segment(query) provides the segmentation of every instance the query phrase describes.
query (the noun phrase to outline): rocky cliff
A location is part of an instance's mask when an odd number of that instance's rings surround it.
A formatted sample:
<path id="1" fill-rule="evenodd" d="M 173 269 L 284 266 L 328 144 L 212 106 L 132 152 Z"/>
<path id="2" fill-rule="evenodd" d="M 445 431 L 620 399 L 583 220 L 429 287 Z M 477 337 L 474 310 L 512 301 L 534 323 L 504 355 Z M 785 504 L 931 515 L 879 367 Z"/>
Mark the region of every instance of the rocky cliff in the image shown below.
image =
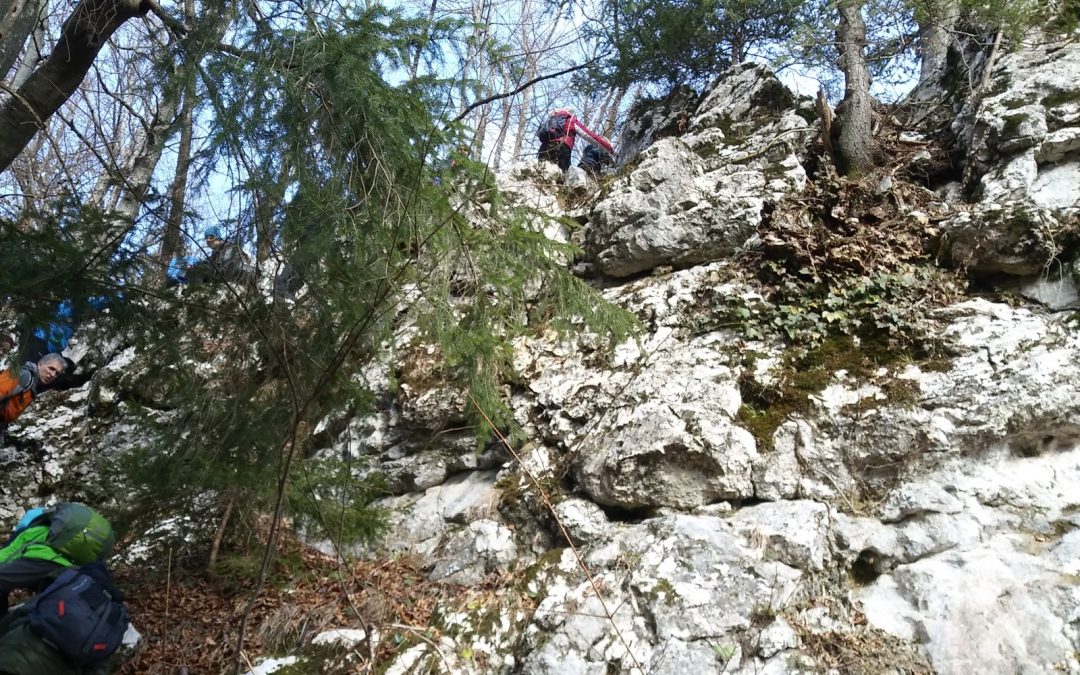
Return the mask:
<path id="1" fill-rule="evenodd" d="M 401 645 L 385 673 L 653 673 L 1080 673 L 1080 449 L 1080 348 L 1074 268 L 1080 207 L 1080 92 L 1077 45 L 1050 44 L 999 59 L 985 96 L 949 130 L 882 121 L 892 157 L 880 174 L 854 184 L 831 175 L 820 159 L 814 108 L 791 94 L 766 69 L 748 64 L 726 73 L 700 101 L 679 97 L 679 110 L 631 125 L 636 155 L 598 184 L 529 162 L 497 178 L 507 198 L 580 228 L 552 227 L 548 234 L 577 242 L 585 253 L 574 268 L 642 321 L 640 335 L 606 352 L 595 335 L 559 336 L 543 329 L 517 343 L 509 401 L 527 442 L 475 450 L 471 434 L 449 431 L 465 403 L 464 392 L 432 380 L 415 345 L 372 367 L 388 403 L 373 417 L 329 418 L 314 436 L 323 453 L 352 456 L 388 478 L 391 531 L 373 557 L 401 551 L 418 557 L 428 579 L 458 586 L 467 602 L 442 604 L 426 637 Z M 132 403 L 134 353 L 102 355 L 94 382 L 64 395 L 49 395 L 19 422 L 0 458 L 10 479 L 0 494 L 0 516 L 78 473 L 86 457 L 135 443 L 141 430 Z M 367 626 L 345 626 L 352 647 L 319 667 L 344 670 L 384 634 Z M 942 170 L 941 159 L 961 146 L 963 164 Z"/>

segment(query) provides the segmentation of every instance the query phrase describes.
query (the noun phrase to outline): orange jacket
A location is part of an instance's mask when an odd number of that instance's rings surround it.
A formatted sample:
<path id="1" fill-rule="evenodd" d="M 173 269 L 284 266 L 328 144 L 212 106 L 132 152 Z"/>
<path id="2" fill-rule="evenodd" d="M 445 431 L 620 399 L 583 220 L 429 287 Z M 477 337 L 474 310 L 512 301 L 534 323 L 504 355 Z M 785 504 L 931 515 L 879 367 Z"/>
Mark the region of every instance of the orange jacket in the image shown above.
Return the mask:
<path id="1" fill-rule="evenodd" d="M 17 418 L 30 404 L 34 397 L 34 392 L 31 386 L 19 392 L 19 371 L 9 369 L 0 374 L 0 426 L 5 426 Z"/>

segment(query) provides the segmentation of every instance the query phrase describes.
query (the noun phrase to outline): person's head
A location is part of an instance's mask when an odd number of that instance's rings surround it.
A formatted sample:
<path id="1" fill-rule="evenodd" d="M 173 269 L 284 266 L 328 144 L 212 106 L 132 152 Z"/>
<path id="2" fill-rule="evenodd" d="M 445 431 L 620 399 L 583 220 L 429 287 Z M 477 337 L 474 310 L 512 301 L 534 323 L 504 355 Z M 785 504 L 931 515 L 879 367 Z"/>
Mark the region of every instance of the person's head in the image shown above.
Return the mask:
<path id="1" fill-rule="evenodd" d="M 204 228 L 204 238 L 206 243 L 210 248 L 215 249 L 223 243 L 224 239 L 221 228 L 215 225 Z"/>
<path id="2" fill-rule="evenodd" d="M 48 385 L 67 370 L 69 361 L 59 354 L 55 353 L 45 354 L 38 362 L 37 365 L 38 381 L 43 385 Z"/>

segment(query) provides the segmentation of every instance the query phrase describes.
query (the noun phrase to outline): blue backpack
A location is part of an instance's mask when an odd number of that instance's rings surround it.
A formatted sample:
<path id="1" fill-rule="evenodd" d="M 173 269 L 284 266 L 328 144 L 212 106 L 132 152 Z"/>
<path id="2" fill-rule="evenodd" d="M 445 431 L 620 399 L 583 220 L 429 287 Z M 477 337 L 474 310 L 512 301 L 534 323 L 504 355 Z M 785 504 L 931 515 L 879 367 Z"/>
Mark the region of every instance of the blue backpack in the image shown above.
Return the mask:
<path id="1" fill-rule="evenodd" d="M 90 666 L 101 662 L 113 654 L 121 644 L 129 623 L 128 612 L 122 601 L 122 594 L 112 586 L 107 570 L 100 562 L 66 569 L 44 590 L 34 597 L 29 604 L 28 616 L 30 627 L 43 639 L 79 667 Z"/>

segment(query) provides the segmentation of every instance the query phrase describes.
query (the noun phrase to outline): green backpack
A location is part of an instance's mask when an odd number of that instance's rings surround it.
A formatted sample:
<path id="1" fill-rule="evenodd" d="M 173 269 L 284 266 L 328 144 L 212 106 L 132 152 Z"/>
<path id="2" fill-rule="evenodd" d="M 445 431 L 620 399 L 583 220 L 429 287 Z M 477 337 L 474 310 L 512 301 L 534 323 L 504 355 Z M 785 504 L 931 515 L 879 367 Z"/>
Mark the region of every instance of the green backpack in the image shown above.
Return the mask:
<path id="1" fill-rule="evenodd" d="M 115 541 L 115 535 L 109 522 L 94 510 L 80 503 L 69 502 L 59 504 L 47 509 L 34 523 L 49 524 L 49 532 L 44 543 L 63 555 L 77 565 L 83 565 L 96 561 L 102 561 L 109 556 Z"/>

